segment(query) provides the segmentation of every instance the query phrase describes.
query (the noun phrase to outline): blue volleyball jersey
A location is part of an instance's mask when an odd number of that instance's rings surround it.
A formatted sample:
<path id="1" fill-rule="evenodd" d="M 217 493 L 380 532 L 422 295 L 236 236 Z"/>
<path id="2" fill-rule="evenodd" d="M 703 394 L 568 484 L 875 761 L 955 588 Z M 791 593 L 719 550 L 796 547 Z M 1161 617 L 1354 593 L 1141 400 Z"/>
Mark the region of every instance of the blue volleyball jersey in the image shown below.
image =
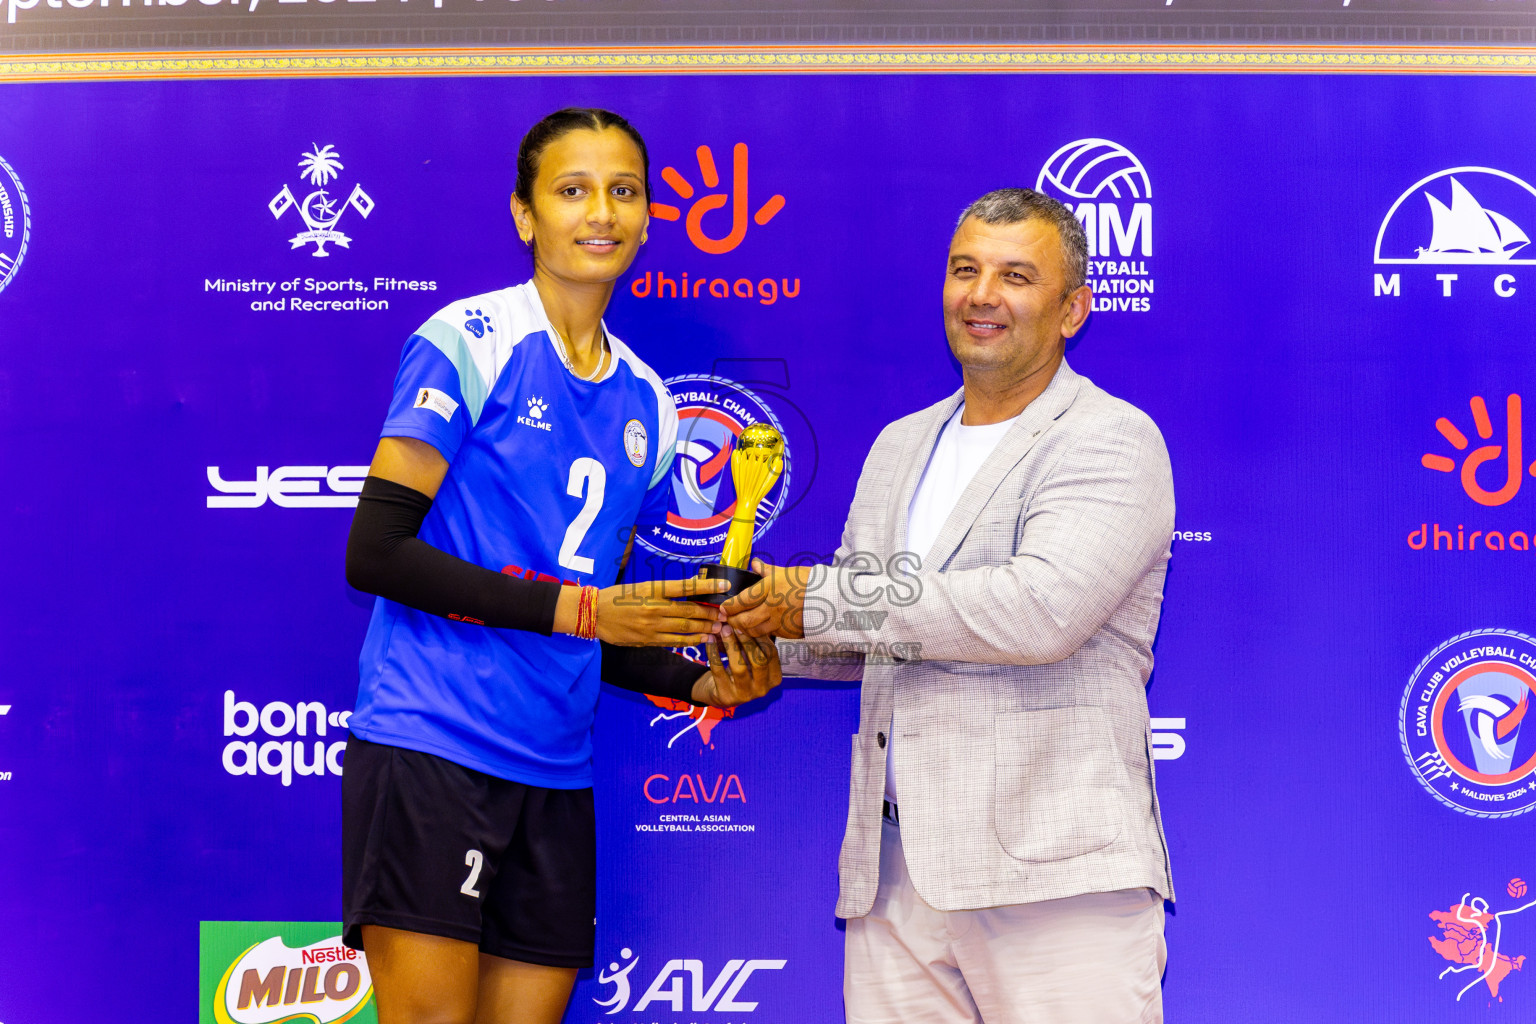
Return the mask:
<path id="1" fill-rule="evenodd" d="M 630 531 L 639 518 L 664 517 L 677 428 L 675 402 L 657 375 L 617 339 L 608 334 L 612 357 L 600 380 L 584 382 L 568 369 L 563 342 L 549 324 L 534 284 L 530 282 L 445 306 L 406 341 L 383 435 L 418 438 L 439 450 L 450 467 L 418 536 L 427 543 L 477 565 L 523 577 L 605 587 L 615 584 Z M 360 658 L 360 693 L 350 730 L 366 740 L 428 752 L 498 777 L 550 788 L 581 788 L 591 785 L 591 728 L 599 692 L 599 645 L 567 635 L 549 636 L 446 619 L 378 597 Z"/>

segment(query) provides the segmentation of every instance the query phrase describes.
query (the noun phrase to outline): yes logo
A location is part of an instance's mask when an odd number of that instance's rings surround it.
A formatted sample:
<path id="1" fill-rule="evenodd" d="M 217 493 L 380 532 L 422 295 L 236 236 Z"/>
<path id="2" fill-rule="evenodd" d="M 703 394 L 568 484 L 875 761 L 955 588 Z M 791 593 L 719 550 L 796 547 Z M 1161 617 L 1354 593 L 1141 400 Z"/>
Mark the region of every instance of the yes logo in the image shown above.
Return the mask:
<path id="1" fill-rule="evenodd" d="M 1500 506 L 1512 500 L 1520 489 L 1526 469 L 1523 463 L 1522 403 L 1519 394 L 1510 394 L 1506 400 L 1502 435 L 1495 439 L 1495 426 L 1484 398 L 1474 395 L 1469 404 L 1476 435 L 1481 440 L 1499 442 L 1474 447 L 1466 434 L 1449 418 L 1442 416 L 1435 421 L 1436 429 L 1457 452 L 1464 452 L 1459 471 L 1459 479 L 1464 492 L 1477 503 L 1486 506 Z M 1442 454 L 1426 453 L 1421 457 L 1421 466 L 1438 472 L 1457 473 L 1457 461 Z M 1494 479 L 1483 478 L 1494 488 L 1490 489 L 1477 479 L 1479 471 L 1487 464 Z M 1536 476 L 1536 463 L 1532 463 L 1529 471 Z"/>
<path id="2" fill-rule="evenodd" d="M 714 255 L 730 252 L 741 244 L 748 230 L 749 193 L 748 146 L 739 142 L 733 147 L 730 193 L 713 191 L 697 198 L 686 213 L 685 226 L 689 238 L 700 251 Z M 700 179 L 705 189 L 713 190 L 720 187 L 721 179 L 712 150 L 708 145 L 701 145 L 696 151 Z M 666 166 L 661 173 L 663 180 L 684 200 L 693 200 L 697 191 L 692 183 L 673 166 Z M 729 206 L 730 228 L 724 236 L 716 238 L 706 233 L 703 222 L 705 215 Z M 752 213 L 752 221 L 761 226 L 767 224 L 784 208 L 784 195 L 775 194 Z M 650 206 L 650 214 L 659 220 L 676 221 L 684 216 L 677 206 L 654 202 Z"/>
<path id="3" fill-rule="evenodd" d="M 672 959 L 665 963 L 635 1004 L 633 1012 L 640 1013 L 655 1004 L 668 1005 L 674 1013 L 682 1013 L 686 1009 L 695 1012 L 749 1013 L 758 1009 L 759 1001 L 743 999 L 743 988 L 755 972 L 783 970 L 788 961 L 783 959 L 733 959 L 728 961 L 712 979 L 707 976 L 703 961 L 692 959 Z M 598 981 L 616 987 L 613 995 L 606 999 L 594 998 L 593 1002 L 610 1014 L 624 1012 L 631 995 L 630 975 L 638 965 L 640 959 L 629 948 L 621 950 L 621 958 L 630 961 L 621 968 L 617 961 L 610 963 L 608 970 L 599 972 Z"/>

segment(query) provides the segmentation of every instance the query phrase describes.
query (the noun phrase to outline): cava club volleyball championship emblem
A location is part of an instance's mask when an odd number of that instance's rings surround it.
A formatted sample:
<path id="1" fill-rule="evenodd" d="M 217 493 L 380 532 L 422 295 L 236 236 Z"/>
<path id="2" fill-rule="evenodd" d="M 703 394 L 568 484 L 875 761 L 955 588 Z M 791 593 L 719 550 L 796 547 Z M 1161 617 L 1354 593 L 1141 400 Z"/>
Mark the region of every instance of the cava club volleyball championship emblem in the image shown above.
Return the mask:
<path id="1" fill-rule="evenodd" d="M 692 562 L 708 562 L 717 560 L 736 508 L 736 496 L 730 470 L 731 455 L 743 430 L 758 422 L 768 422 L 783 435 L 782 423 L 762 399 L 738 383 L 711 375 L 683 375 L 665 381 L 676 402 L 679 417 L 676 454 L 671 473 L 672 493 L 664 522 L 641 522 L 635 536 L 646 548 L 666 557 Z M 786 443 L 783 473 L 757 508 L 755 535 L 759 539 L 779 515 L 788 494 L 791 460 Z"/>
<path id="2" fill-rule="evenodd" d="M 18 270 L 26 251 L 29 238 L 30 214 L 26 192 L 14 170 L 4 159 L 0 157 L 0 291 L 4 290 Z"/>
<path id="3" fill-rule="evenodd" d="M 1400 709 L 1400 737 L 1404 753 L 1419 780 L 1437 799 L 1458 811 L 1475 817 L 1502 818 L 1524 813 L 1536 804 L 1536 725 L 1525 723 L 1536 688 L 1536 639 L 1515 631 L 1494 629 L 1466 632 L 1441 644 L 1413 671 Z"/>

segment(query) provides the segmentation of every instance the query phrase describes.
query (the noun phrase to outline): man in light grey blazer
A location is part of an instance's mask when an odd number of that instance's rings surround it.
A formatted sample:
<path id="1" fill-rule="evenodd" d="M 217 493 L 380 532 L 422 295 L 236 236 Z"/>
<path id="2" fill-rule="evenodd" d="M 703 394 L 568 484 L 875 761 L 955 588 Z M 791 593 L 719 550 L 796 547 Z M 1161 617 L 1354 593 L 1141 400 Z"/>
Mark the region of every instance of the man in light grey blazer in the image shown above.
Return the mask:
<path id="1" fill-rule="evenodd" d="M 1129 1024 L 1162 1020 L 1163 900 L 1174 896 L 1155 790 L 1145 683 L 1150 673 L 1175 510 L 1169 461 L 1159 430 L 1145 414 L 1073 372 L 1064 360 L 1065 342 L 1080 330 L 1091 308 L 1083 228 L 1063 205 L 1028 189 L 987 193 L 963 213 L 951 244 L 944 291 L 945 334 L 965 377 L 962 391 L 885 427 L 865 463 L 833 564 L 791 569 L 758 564 L 766 579 L 726 605 L 735 628 L 779 638 L 785 674 L 862 680 L 860 727 L 853 741 L 849 812 L 841 856 L 838 915 L 848 919 L 845 979 L 847 1019 L 855 1024 L 984 1022 Z"/>

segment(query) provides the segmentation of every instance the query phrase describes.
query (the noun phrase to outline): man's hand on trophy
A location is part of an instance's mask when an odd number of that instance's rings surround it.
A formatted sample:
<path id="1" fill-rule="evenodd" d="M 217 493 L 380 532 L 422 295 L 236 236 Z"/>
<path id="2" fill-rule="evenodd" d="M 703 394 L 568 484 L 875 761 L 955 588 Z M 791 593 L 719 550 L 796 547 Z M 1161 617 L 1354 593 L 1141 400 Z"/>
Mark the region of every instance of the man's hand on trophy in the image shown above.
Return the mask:
<path id="1" fill-rule="evenodd" d="M 764 577 L 761 581 L 724 602 L 721 607 L 727 612 L 729 625 L 735 630 L 753 637 L 779 636 L 789 639 L 801 639 L 804 634 L 804 608 L 810 567 L 778 567 L 753 559 L 751 569 Z"/>
<path id="2" fill-rule="evenodd" d="M 745 635 L 726 626 L 717 639 L 705 644 L 710 672 L 694 683 L 691 702 L 701 705 L 730 708 L 765 695 L 782 681 L 782 673 L 776 645 L 772 638 L 759 639 Z M 725 654 L 724 662 L 720 654 L 723 646 Z"/>

